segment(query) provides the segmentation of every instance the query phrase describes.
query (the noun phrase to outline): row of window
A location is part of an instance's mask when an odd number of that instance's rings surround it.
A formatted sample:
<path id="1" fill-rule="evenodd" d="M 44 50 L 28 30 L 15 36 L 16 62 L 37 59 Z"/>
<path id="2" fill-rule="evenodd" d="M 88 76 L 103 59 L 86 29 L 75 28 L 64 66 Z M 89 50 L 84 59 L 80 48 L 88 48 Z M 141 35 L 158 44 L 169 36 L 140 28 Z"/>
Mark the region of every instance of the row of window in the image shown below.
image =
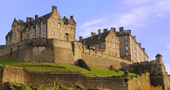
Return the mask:
<path id="1" fill-rule="evenodd" d="M 116 43 L 115 44 L 114 42 L 113 47 L 116 48 Z M 109 42 L 109 47 L 111 47 L 111 42 Z"/>
<path id="2" fill-rule="evenodd" d="M 37 26 L 35 28 L 37 32 L 38 29 L 38 24 L 34 25 Z M 29 29 L 29 28 L 27 27 L 26 32 L 28 35 Z M 41 22 L 41 28 L 43 28 L 43 22 Z M 31 32 L 33 32 L 33 26 L 31 26 Z"/>

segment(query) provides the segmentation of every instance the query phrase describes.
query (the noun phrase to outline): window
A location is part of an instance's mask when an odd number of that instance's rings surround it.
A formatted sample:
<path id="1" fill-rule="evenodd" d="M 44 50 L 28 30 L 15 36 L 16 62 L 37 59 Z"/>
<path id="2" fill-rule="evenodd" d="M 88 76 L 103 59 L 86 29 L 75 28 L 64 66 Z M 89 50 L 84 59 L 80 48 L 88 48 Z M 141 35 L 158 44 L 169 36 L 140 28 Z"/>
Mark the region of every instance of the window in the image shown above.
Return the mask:
<path id="1" fill-rule="evenodd" d="M 128 36 L 125 36 L 125 40 L 129 39 L 128 38 Z"/>
<path id="2" fill-rule="evenodd" d="M 125 44 L 128 45 L 128 42 L 126 41 L 125 40 Z"/>
<path id="3" fill-rule="evenodd" d="M 109 42 L 109 47 L 111 47 L 111 42 Z"/>
<path id="4" fill-rule="evenodd" d="M 116 48 L 116 44 L 114 42 L 114 48 Z"/>
<path id="5" fill-rule="evenodd" d="M 33 38 L 36 38 L 35 34 L 34 36 L 33 34 Z"/>
<path id="6" fill-rule="evenodd" d="M 43 22 L 41 22 L 41 28 L 43 28 Z"/>
<path id="7" fill-rule="evenodd" d="M 30 39 L 31 39 L 30 35 L 29 38 Z"/>
<path id="8" fill-rule="evenodd" d="M 54 36 L 54 31 L 52 31 L 52 35 Z"/>
<path id="9" fill-rule="evenodd" d="M 60 33 L 58 33 L 58 37 L 60 37 Z"/>
<path id="10" fill-rule="evenodd" d="M 54 22 L 52 22 L 52 27 L 54 27 Z"/>
<path id="11" fill-rule="evenodd" d="M 59 22 L 58 27 L 59 30 L 61 24 Z"/>
<path id="12" fill-rule="evenodd" d="M 41 34 L 39 32 L 38 37 L 39 39 L 41 35 Z"/>
<path id="13" fill-rule="evenodd" d="M 8 36 L 8 41 L 10 41 L 10 36 Z"/>
<path id="14" fill-rule="evenodd" d="M 28 29 L 27 27 L 26 32 L 28 35 Z"/>
<path id="15" fill-rule="evenodd" d="M 128 56 L 128 52 L 126 52 L 126 56 Z"/>
<path id="16" fill-rule="evenodd" d="M 120 41 L 120 37 L 116 37 L 119 39 Z"/>
<path id="17" fill-rule="evenodd" d="M 103 44 L 101 44 L 101 49 L 103 46 Z"/>
<path id="18" fill-rule="evenodd" d="M 44 37 L 46 34 L 46 32 L 44 30 L 43 33 Z"/>
<path id="19" fill-rule="evenodd" d="M 36 24 L 36 30 L 38 30 L 38 24 Z"/>
<path id="20" fill-rule="evenodd" d="M 126 50 L 128 50 L 128 47 L 126 47 Z"/>
<path id="21" fill-rule="evenodd" d="M 84 40 L 83 43 L 84 45 L 86 42 L 86 40 Z"/>
<path id="22" fill-rule="evenodd" d="M 33 32 L 33 26 L 31 26 L 31 32 Z"/>
<path id="23" fill-rule="evenodd" d="M 72 32 L 72 27 L 70 29 Z"/>

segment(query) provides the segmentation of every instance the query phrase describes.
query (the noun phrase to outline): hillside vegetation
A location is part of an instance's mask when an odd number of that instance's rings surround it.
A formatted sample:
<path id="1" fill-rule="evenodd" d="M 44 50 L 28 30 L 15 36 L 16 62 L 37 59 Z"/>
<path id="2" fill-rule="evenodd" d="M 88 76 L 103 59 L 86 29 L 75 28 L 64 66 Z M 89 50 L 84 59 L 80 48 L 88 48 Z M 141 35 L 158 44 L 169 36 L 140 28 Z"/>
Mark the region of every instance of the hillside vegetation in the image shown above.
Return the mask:
<path id="1" fill-rule="evenodd" d="M 83 68 L 73 65 L 66 64 L 54 63 L 35 63 L 21 62 L 17 62 L 11 59 L 4 58 L 0 58 L 0 64 L 3 65 L 19 66 L 25 67 L 27 69 L 31 71 L 36 71 L 51 72 L 79 72 L 85 75 L 86 76 L 90 77 L 103 76 L 107 77 L 110 76 L 121 76 L 125 74 L 123 73 L 125 72 L 121 71 L 118 72 L 107 69 L 93 67 L 89 66 L 91 71 L 89 71 Z M 135 77 L 137 75 L 133 73 L 129 73 L 130 78 L 131 77 Z"/>

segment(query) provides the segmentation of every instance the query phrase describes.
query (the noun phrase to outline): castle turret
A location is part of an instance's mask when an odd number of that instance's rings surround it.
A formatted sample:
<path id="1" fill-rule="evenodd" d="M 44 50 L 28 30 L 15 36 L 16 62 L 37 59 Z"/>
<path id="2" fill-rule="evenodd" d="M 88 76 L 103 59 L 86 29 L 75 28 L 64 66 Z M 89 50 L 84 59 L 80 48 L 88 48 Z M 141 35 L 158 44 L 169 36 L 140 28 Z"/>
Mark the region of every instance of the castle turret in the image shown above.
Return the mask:
<path id="1" fill-rule="evenodd" d="M 83 38 L 81 35 L 79 38 L 79 42 L 82 42 Z"/>
<path id="2" fill-rule="evenodd" d="M 158 53 L 156 56 L 156 61 L 163 64 L 162 55 Z"/>

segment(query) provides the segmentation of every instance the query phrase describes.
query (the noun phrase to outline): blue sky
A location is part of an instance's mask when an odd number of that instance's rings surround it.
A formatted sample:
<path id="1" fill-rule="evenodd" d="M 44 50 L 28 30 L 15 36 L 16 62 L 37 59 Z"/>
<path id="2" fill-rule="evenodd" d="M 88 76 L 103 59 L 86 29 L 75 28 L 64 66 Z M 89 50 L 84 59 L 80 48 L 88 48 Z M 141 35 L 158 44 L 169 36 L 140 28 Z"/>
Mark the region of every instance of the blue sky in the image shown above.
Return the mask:
<path id="1" fill-rule="evenodd" d="M 138 36 L 137 37 L 137 41 L 142 43 L 142 47 L 146 47 L 145 48 L 150 60 L 155 60 L 155 57 L 157 53 L 159 53 L 163 55 L 163 60 L 165 64 L 167 71 L 170 73 L 170 37 L 170 0 L 139 0 L 141 1 L 135 0 L 81 0 L 0 0 L 0 13 L 1 11 L 0 18 L 0 33 L 0 44 L 5 44 L 5 35 L 10 31 L 12 23 L 15 17 L 17 18 L 15 19 L 22 19 L 25 21 L 26 17 L 34 17 L 36 13 L 40 16 L 41 16 L 50 12 L 51 12 L 51 7 L 52 5 L 56 5 L 61 17 L 70 17 L 70 15 L 74 15 L 74 18 L 77 23 L 77 29 L 76 38 L 78 39 L 79 35 L 85 37 L 90 36 L 91 31 L 92 32 L 96 32 L 97 34 L 98 29 L 102 29 L 114 27 L 118 29 L 118 28 L 122 26 L 126 29 L 131 29 L 132 31 L 132 35 Z"/>

